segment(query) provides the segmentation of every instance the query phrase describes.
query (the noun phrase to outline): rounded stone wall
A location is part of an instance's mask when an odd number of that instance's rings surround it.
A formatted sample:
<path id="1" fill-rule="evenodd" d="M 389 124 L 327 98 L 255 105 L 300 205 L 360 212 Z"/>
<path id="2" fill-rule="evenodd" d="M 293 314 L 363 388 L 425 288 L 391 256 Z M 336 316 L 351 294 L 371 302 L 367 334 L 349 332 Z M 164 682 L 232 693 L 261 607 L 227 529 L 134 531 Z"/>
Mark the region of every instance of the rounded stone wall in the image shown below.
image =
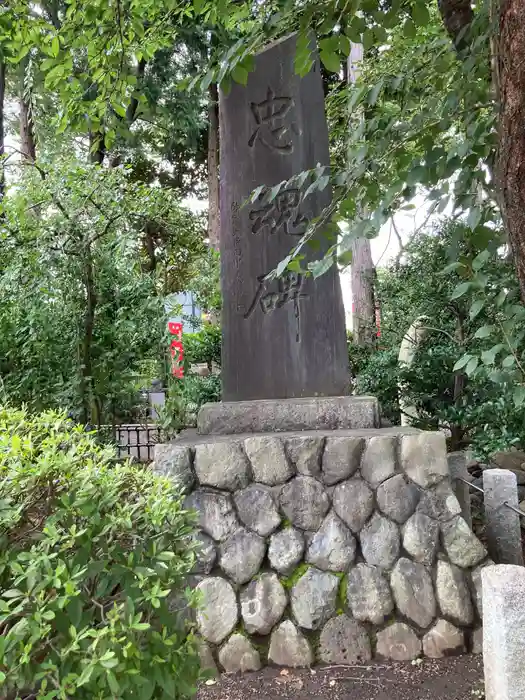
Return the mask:
<path id="1" fill-rule="evenodd" d="M 198 511 L 201 543 L 195 574 L 203 604 L 197 615 L 204 664 L 217 663 L 224 671 L 255 670 L 267 663 L 293 667 L 308 666 L 314 663 L 353 664 L 370 660 L 372 656 L 408 661 L 422 654 L 434 658 L 479 647 L 481 616 L 481 568 L 488 563 L 486 551 L 461 516 L 461 508 L 451 488 L 443 434 L 377 431 L 361 437 L 350 432 L 320 434 L 258 435 L 245 438 L 207 438 L 193 446 L 175 443 L 157 446 L 155 468 L 188 489 L 187 506 Z"/>

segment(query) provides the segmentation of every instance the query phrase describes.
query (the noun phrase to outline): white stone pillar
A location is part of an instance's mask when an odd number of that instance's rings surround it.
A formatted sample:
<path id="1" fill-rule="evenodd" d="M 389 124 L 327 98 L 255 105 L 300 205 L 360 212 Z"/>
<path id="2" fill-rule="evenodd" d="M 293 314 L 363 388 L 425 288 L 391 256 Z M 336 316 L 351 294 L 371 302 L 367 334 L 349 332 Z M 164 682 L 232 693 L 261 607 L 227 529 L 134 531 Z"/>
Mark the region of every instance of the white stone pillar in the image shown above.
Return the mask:
<path id="1" fill-rule="evenodd" d="M 483 609 L 484 613 L 483 642 L 483 653 L 485 680 L 485 700 L 524 700 L 525 693 L 525 567 L 509 565 L 486 566 L 482 571 Z"/>
<path id="2" fill-rule="evenodd" d="M 518 508 L 517 477 L 512 471 L 500 469 L 487 469 L 483 473 L 484 505 L 488 548 L 491 558 L 498 564 L 513 564 L 523 566 L 523 558 L 520 519 L 520 515 L 505 504 Z"/>

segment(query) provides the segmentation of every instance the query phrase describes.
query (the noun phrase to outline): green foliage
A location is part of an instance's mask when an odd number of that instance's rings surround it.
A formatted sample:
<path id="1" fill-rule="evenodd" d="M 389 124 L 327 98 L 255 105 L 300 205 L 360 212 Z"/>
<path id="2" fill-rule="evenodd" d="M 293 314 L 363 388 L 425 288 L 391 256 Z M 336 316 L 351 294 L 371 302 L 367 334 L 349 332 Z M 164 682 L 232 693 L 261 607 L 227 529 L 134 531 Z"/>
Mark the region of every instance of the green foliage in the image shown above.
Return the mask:
<path id="1" fill-rule="evenodd" d="M 0 374 L 5 392 L 15 404 L 27 403 L 34 411 L 49 407 L 69 408 L 86 422 L 98 423 L 129 419 L 136 400 L 137 379 L 147 361 L 158 363 L 162 356 L 165 316 L 161 292 L 183 289 L 189 278 L 192 265 L 203 252 L 202 233 L 199 220 L 182 207 L 176 195 L 167 190 L 134 182 L 128 170 L 104 169 L 72 159 L 31 169 L 8 190 L 0 232 L 2 247 L 0 254 Z M 148 251 L 152 228 L 157 231 L 153 269 Z"/>
<path id="2" fill-rule="evenodd" d="M 525 427 L 523 422 L 521 398 L 524 377 L 522 369 L 525 349 L 522 306 L 517 303 L 518 285 L 507 255 L 502 253 L 499 232 L 491 230 L 490 239 L 484 241 L 457 222 L 446 222 L 426 233 L 416 235 L 407 245 L 400 262 L 392 265 L 378 276 L 378 296 L 381 300 L 382 320 L 382 343 L 387 349 L 371 354 L 359 370 L 356 384 L 358 393 L 370 393 L 379 396 L 385 417 L 398 423 L 397 398 L 400 384 L 403 400 L 416 407 L 419 417 L 418 426 L 426 429 L 447 428 L 451 434 L 450 446 L 455 449 L 469 445 L 481 455 L 518 444 L 525 444 Z M 397 357 L 401 341 L 411 322 L 423 316 L 427 337 L 420 346 L 411 367 L 397 368 Z"/>
<path id="3" fill-rule="evenodd" d="M 159 423 L 166 437 L 171 438 L 184 428 L 195 426 L 198 412 L 202 405 L 220 401 L 222 388 L 220 374 L 211 374 L 207 376 L 201 376 L 194 374 L 187 374 L 181 379 L 172 379 L 169 385 L 166 402 L 160 413 Z"/>
<path id="4" fill-rule="evenodd" d="M 293 587 L 302 577 L 309 569 L 310 565 L 305 562 L 303 562 L 296 567 L 296 569 L 287 577 L 283 577 L 280 579 L 283 586 L 286 590 L 291 590 Z"/>
<path id="5" fill-rule="evenodd" d="M 368 353 L 359 366 L 355 387 L 355 394 L 376 396 L 380 404 L 382 416 L 397 425 L 400 419 L 399 408 L 399 394 L 398 389 L 399 371 L 397 359 L 398 355 L 398 348 Z"/>
<path id="6" fill-rule="evenodd" d="M 184 336 L 185 360 L 188 366 L 204 363 L 211 369 L 213 362 L 220 367 L 221 361 L 221 329 L 219 325 L 204 324 L 199 332 L 193 333 L 186 333 Z"/>
<path id="7" fill-rule="evenodd" d="M 184 616 L 172 612 L 173 600 L 184 607 L 195 604 L 195 599 L 184 583 L 195 561 L 190 541 L 194 519 L 183 509 L 181 497 L 168 481 L 141 467 L 113 464 L 113 452 L 99 448 L 92 438 L 59 414 L 48 412 L 34 418 L 24 411 L 0 408 L 0 592 L 0 657 L 2 697 L 34 693 L 38 699 L 95 698 L 155 698 L 168 700 L 192 696 L 198 676 L 198 659 L 192 630 Z"/>

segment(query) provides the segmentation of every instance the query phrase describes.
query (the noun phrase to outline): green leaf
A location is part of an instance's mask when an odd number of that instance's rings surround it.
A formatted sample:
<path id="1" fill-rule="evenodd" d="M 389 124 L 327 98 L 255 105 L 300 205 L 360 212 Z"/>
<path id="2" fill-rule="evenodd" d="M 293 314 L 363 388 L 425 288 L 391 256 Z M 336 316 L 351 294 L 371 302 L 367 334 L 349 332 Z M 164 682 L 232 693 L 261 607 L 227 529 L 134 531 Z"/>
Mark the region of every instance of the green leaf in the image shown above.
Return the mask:
<path id="1" fill-rule="evenodd" d="M 107 673 L 108 684 L 111 691 L 116 697 L 120 697 L 120 686 L 114 674 L 110 670 Z"/>
<path id="2" fill-rule="evenodd" d="M 407 20 L 404 25 L 403 29 L 403 33 L 406 38 L 412 38 L 416 36 L 416 27 L 413 21 L 411 20 Z"/>
<path id="3" fill-rule="evenodd" d="M 376 104 L 379 95 L 383 87 L 383 82 L 381 79 L 371 90 L 368 96 L 368 103 L 372 106 Z"/>
<path id="4" fill-rule="evenodd" d="M 479 271 L 484 265 L 490 257 L 490 253 L 488 250 L 484 250 L 478 254 L 474 259 L 472 263 L 472 267 L 475 272 Z"/>
<path id="5" fill-rule="evenodd" d="M 430 16 L 426 4 L 425 0 L 416 0 L 412 8 L 412 18 L 415 24 L 420 27 L 425 26 L 430 22 Z"/>
<path id="6" fill-rule="evenodd" d="M 233 69 L 231 73 L 233 80 L 238 83 L 245 86 L 247 85 L 249 74 L 245 67 L 238 63 Z"/>
<path id="7" fill-rule="evenodd" d="M 474 320 L 479 314 L 483 308 L 485 303 L 484 300 L 476 300 L 472 305 L 469 312 L 470 320 Z"/>
<path id="8" fill-rule="evenodd" d="M 341 61 L 339 55 L 333 52 L 326 50 L 320 52 L 320 58 L 322 62 L 326 69 L 334 73 L 339 73 L 341 70 Z"/>
<path id="9" fill-rule="evenodd" d="M 332 256 L 328 255 L 322 259 L 309 263 L 308 267 L 312 274 L 314 278 L 317 278 L 324 274 L 333 266 L 334 260 Z"/>
<path id="10" fill-rule="evenodd" d="M 521 385 L 516 387 L 513 394 L 513 398 L 516 408 L 522 407 L 525 403 L 525 386 Z"/>
<path id="11" fill-rule="evenodd" d="M 484 325 L 478 329 L 474 335 L 474 338 L 481 339 L 489 337 L 494 331 L 494 327 L 489 325 Z"/>
<path id="12" fill-rule="evenodd" d="M 465 354 L 460 358 L 458 359 L 453 368 L 453 372 L 455 372 L 464 368 L 472 358 L 473 356 L 469 354 Z"/>
<path id="13" fill-rule="evenodd" d="M 465 374 L 466 372 L 467 376 L 471 376 L 474 372 L 478 366 L 479 362 L 479 358 L 477 357 L 472 357 L 467 364 L 465 370 Z"/>
<path id="14" fill-rule="evenodd" d="M 459 298 L 465 294 L 470 290 L 471 286 L 471 282 L 463 282 L 458 285 L 454 290 L 451 295 L 451 299 L 454 300 Z"/>
<path id="15" fill-rule="evenodd" d="M 52 39 L 50 52 L 53 57 L 58 57 L 60 49 L 60 44 L 58 36 L 56 36 Z"/>
<path id="16" fill-rule="evenodd" d="M 508 356 L 504 358 L 502 362 L 502 366 L 506 368 L 510 368 L 514 366 L 516 361 L 516 359 L 514 355 L 508 355 Z"/>

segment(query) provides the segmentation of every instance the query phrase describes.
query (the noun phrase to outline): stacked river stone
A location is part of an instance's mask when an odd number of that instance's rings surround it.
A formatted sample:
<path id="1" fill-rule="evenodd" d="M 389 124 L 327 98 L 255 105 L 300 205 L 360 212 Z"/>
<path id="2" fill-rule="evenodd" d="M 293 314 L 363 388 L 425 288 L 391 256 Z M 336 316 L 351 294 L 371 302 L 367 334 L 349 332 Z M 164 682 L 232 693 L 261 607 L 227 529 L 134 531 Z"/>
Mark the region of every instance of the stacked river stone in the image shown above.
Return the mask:
<path id="1" fill-rule="evenodd" d="M 204 604 L 197 614 L 204 663 L 229 671 L 253 671 L 268 663 L 292 667 L 310 666 L 314 663 L 353 664 L 369 660 L 374 656 L 406 661 L 423 655 L 433 658 L 469 650 L 479 651 L 481 635 L 481 568 L 488 563 L 486 551 L 465 522 L 450 483 L 444 435 L 437 433 L 420 433 L 409 429 L 367 430 L 349 430 L 234 436 L 204 436 L 190 445 L 181 441 L 157 447 L 155 468 L 187 489 L 187 505 L 199 513 L 201 547 L 195 577 Z"/>

